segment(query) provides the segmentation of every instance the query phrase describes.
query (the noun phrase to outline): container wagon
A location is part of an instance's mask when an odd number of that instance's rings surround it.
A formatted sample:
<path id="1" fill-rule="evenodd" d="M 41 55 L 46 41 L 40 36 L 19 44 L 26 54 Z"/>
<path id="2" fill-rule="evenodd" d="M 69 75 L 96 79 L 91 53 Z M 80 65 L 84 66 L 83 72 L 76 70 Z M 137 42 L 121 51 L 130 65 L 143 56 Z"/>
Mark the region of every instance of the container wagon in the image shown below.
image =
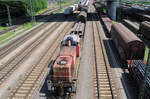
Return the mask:
<path id="1" fill-rule="evenodd" d="M 71 6 L 67 8 L 66 8 L 64 12 L 64 14 L 66 17 L 72 14 L 73 12 L 74 10 L 75 12 L 75 6 Z"/>

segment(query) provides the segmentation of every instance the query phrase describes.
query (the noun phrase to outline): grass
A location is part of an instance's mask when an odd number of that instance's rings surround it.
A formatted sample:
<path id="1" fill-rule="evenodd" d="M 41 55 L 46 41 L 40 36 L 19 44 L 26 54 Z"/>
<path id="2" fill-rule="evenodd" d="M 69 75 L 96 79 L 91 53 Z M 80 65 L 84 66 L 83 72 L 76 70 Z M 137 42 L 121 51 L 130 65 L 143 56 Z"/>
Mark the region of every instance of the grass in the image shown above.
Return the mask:
<path id="1" fill-rule="evenodd" d="M 47 10 L 52 8 L 51 3 L 50 6 L 35 13 L 35 15 L 40 15 L 38 14 L 42 13 Z M 68 3 L 72 3 L 72 1 L 67 1 L 63 0 L 62 2 L 61 0 L 61 6 L 63 6 L 63 5 Z M 54 5 L 55 8 L 60 6 L 59 3 L 55 2 Z"/>
<path id="2" fill-rule="evenodd" d="M 103 10 L 103 14 L 104 12 L 106 15 L 107 11 L 106 8 L 103 8 L 102 12 Z"/>
<path id="3" fill-rule="evenodd" d="M 113 24 L 118 23 L 116 21 L 112 20 L 112 22 Z"/>
<path id="4" fill-rule="evenodd" d="M 27 23 L 20 27 L 20 29 L 25 29 L 22 32 L 20 32 L 14 35 L 13 35 L 15 33 L 14 31 L 10 32 L 0 37 L 0 45 L 4 44 L 21 34 L 24 33 L 26 30 L 31 29 L 33 26 L 37 25 L 38 23 L 31 23 L 31 22 Z M 11 36 L 12 34 L 13 36 Z M 10 38 L 8 38 L 9 36 Z M 8 39 L 6 39 L 7 37 Z M 10 36 L 11 36 L 11 37 Z M 5 39 L 6 39 L 6 40 Z M 2 41 L 3 40 L 3 41 Z"/>
<path id="5" fill-rule="evenodd" d="M 7 29 L 9 27 L 4 27 L 0 26 L 0 30 Z"/>
<path id="6" fill-rule="evenodd" d="M 61 8 L 63 9 L 60 9 L 54 12 L 54 14 L 57 13 L 63 12 L 65 8 Z"/>
<path id="7" fill-rule="evenodd" d="M 38 15 L 42 13 L 51 8 L 51 6 L 48 7 L 39 11 L 34 14 L 37 15 Z"/>
<path id="8" fill-rule="evenodd" d="M 0 41 L 5 39 L 14 34 L 16 32 L 12 31 L 8 33 L 1 36 L 0 37 Z"/>
<path id="9" fill-rule="evenodd" d="M 146 45 L 145 49 L 144 60 L 145 61 L 147 61 L 149 52 L 149 49 Z"/>
<path id="10" fill-rule="evenodd" d="M 21 34 L 24 33 L 27 30 L 31 29 L 33 26 L 37 25 L 38 23 L 31 23 L 31 22 L 29 22 L 25 24 L 18 29 L 23 29 L 23 31 L 16 34 L 13 33 L 16 33 L 14 31 L 10 32 L 2 36 L 0 36 L 0 45 L 7 43 L 9 41 L 15 38 L 16 37 Z M 56 11 L 54 13 L 59 13 L 61 12 L 64 11 L 65 8 L 60 9 Z M 62 1 L 62 5 L 67 3 L 71 3 L 71 1 Z M 49 8 L 46 8 L 46 9 L 41 10 L 37 14 L 41 13 L 49 9 Z M 57 6 L 59 6 L 59 4 L 56 4 Z M 4 40 L 2 41 L 2 40 Z M 72 2 L 73 3 L 73 2 Z M 14 34 L 14 35 L 13 34 Z M 13 36 L 12 36 L 13 35 Z M 11 37 L 10 37 L 11 36 Z M 8 37 L 9 37 L 9 38 Z M 8 38 L 8 39 L 7 38 Z M 5 40 L 6 39 L 6 40 Z"/>
<path id="11" fill-rule="evenodd" d="M 65 4 L 70 3 L 73 1 L 69 1 L 63 0 L 61 2 L 61 4 Z"/>
<path id="12" fill-rule="evenodd" d="M 11 86 L 8 86 L 8 90 L 11 90 Z"/>
<path id="13" fill-rule="evenodd" d="M 150 1 L 144 2 L 146 1 L 133 1 L 129 3 L 134 4 L 143 4 L 150 5 Z"/>
<path id="14" fill-rule="evenodd" d="M 24 29 L 29 29 L 38 24 L 39 23 L 35 23 L 29 22 L 27 23 L 26 23 L 22 26 L 19 28 Z"/>

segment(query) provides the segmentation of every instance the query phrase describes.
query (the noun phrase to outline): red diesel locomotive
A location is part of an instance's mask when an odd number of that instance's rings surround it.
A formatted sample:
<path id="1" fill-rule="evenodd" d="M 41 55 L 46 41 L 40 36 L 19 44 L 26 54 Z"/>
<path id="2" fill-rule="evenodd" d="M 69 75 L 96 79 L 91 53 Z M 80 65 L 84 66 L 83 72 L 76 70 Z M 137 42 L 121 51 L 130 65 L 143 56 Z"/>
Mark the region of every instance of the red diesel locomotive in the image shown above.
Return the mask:
<path id="1" fill-rule="evenodd" d="M 48 86 L 48 90 L 52 93 L 53 93 L 53 95 L 59 96 L 63 97 L 62 96 L 66 97 L 69 96 L 70 98 L 70 94 L 75 92 L 76 90 L 75 84 L 76 78 L 74 76 L 75 71 L 76 67 L 76 58 L 80 56 L 80 49 L 79 36 L 74 34 L 69 34 L 71 35 L 66 35 L 62 41 L 61 44 L 60 48 L 60 52 L 53 65 L 51 68 L 52 71 L 51 72 L 49 75 L 49 79 L 47 81 Z"/>

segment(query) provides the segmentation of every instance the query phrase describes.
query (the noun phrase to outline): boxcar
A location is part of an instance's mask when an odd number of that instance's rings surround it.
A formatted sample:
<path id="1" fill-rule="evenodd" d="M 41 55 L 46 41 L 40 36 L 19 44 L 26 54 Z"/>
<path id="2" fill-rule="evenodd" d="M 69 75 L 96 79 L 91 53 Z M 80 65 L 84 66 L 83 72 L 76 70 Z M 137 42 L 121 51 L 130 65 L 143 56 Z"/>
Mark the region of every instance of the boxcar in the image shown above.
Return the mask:
<path id="1" fill-rule="evenodd" d="M 127 62 L 127 60 L 134 60 L 143 59 L 145 47 L 144 43 L 133 33 L 130 30 L 120 23 L 115 23 L 117 24 L 113 24 L 111 30 L 111 34 L 113 42 L 114 42 L 117 49 L 120 55 L 121 59 Z"/>

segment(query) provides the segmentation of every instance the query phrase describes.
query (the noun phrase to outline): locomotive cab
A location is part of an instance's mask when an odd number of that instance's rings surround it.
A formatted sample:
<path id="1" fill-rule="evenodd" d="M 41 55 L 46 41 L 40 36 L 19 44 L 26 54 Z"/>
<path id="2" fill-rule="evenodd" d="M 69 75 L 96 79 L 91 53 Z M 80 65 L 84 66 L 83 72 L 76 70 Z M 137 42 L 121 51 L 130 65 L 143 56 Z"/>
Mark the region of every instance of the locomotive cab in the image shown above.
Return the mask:
<path id="1" fill-rule="evenodd" d="M 59 56 L 56 60 L 55 64 L 54 62 L 53 71 L 53 81 L 56 82 L 60 81 L 67 82 L 71 82 L 72 80 L 73 73 L 74 67 L 72 66 L 73 64 L 73 60 L 71 56 Z"/>
<path id="2" fill-rule="evenodd" d="M 66 35 L 61 42 L 61 46 L 68 46 L 68 41 L 72 42 L 71 43 L 71 46 L 77 46 L 79 43 L 80 39 L 78 35 L 72 34 L 68 34 L 70 35 Z"/>
<path id="3" fill-rule="evenodd" d="M 80 43 L 79 45 L 80 40 L 79 36 L 74 34 L 69 34 L 71 35 L 66 35 L 61 42 L 61 47 L 66 46 L 75 46 L 76 48 L 76 56 L 79 57 L 80 55 Z"/>

